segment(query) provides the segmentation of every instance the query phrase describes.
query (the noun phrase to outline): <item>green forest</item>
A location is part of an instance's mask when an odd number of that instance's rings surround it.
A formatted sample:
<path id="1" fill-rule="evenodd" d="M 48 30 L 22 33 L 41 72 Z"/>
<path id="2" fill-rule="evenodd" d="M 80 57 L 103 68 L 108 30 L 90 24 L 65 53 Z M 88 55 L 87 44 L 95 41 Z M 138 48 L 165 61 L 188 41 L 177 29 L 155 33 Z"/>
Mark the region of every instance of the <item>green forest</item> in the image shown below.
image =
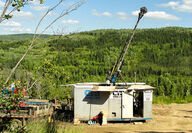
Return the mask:
<path id="1" fill-rule="evenodd" d="M 12 77 L 9 83 L 20 81 L 24 83 L 27 89 L 29 96 L 34 98 L 51 99 L 58 98 L 56 99 L 63 100 L 71 97 L 70 87 L 63 87 L 62 85 L 85 82 L 106 82 L 106 77 L 116 61 L 122 50 L 126 42 L 129 38 L 132 30 L 128 29 L 119 29 L 121 30 L 108 29 L 102 30 L 98 30 L 76 33 L 64 36 L 50 36 L 46 35 L 36 41 L 33 48 L 22 62 Z M 179 103 L 188 102 L 192 102 L 192 28 L 170 27 L 165 28 L 149 29 L 138 29 L 130 46 L 123 64 L 122 70 L 124 79 L 128 82 L 134 82 L 135 77 L 134 72 L 136 72 L 137 76 L 136 78 L 137 82 L 144 82 L 156 88 L 154 91 L 154 102 L 161 103 L 168 103 L 175 102 Z M 5 36 L 0 36 L 0 82 L 2 83 L 7 79 L 8 75 L 19 59 L 24 53 L 30 43 L 30 39 L 29 34 L 25 39 L 24 35 Z M 118 82 L 123 82 L 119 77 Z"/>

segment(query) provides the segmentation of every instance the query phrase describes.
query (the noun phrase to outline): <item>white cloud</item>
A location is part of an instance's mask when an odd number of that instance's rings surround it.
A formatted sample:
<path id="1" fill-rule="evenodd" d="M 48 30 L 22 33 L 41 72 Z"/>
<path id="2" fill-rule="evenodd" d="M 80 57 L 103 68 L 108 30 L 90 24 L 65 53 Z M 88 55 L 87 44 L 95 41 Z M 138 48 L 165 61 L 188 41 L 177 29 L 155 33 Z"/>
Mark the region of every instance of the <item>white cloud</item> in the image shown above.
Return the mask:
<path id="1" fill-rule="evenodd" d="M 20 32 L 22 33 L 31 32 L 31 29 L 30 28 L 26 28 L 22 27 L 23 26 L 19 23 L 14 21 L 6 21 L 8 22 L 3 21 L 0 25 L 0 26 L 4 27 L 0 29 L 2 29 L 1 33 L 3 30 L 4 33 L 15 32 L 17 33 Z"/>
<path id="2" fill-rule="evenodd" d="M 35 16 L 31 13 L 33 12 L 25 11 L 21 11 L 17 12 L 19 11 L 15 11 L 10 14 L 13 15 L 14 18 L 14 16 L 17 17 L 32 17 Z M 7 10 L 7 13 L 10 13 L 10 10 Z M 2 12 L 2 10 L 0 10 L 0 15 Z"/>
<path id="3" fill-rule="evenodd" d="M 29 2 L 30 4 L 39 5 L 41 3 L 39 1 L 35 0 L 30 0 Z"/>
<path id="4" fill-rule="evenodd" d="M 65 24 L 78 24 L 80 22 L 77 20 L 62 20 L 61 22 Z"/>
<path id="5" fill-rule="evenodd" d="M 2 22 L 0 25 L 0 26 L 13 27 L 20 27 L 22 25 L 20 23 L 13 21 L 8 21 L 6 22 Z"/>
<path id="6" fill-rule="evenodd" d="M 108 17 L 112 16 L 112 14 L 108 12 L 104 12 L 100 15 L 104 16 L 108 16 Z"/>
<path id="7" fill-rule="evenodd" d="M 30 8 L 36 11 L 41 11 L 45 10 L 49 8 L 49 6 L 48 6 L 36 5 L 38 6 L 33 6 Z"/>
<path id="8" fill-rule="evenodd" d="M 20 11 L 19 12 L 17 11 L 13 13 L 14 16 L 21 17 L 32 17 L 34 15 L 30 12 Z"/>
<path id="9" fill-rule="evenodd" d="M 127 15 L 127 13 L 123 12 L 118 12 L 116 13 L 119 19 L 121 20 L 125 20 L 129 19 Z"/>
<path id="10" fill-rule="evenodd" d="M 172 20 L 179 20 L 181 19 L 173 15 L 169 14 L 165 13 L 167 12 L 161 11 L 150 11 L 152 12 L 147 12 L 145 15 L 146 18 L 157 19 Z M 131 13 L 133 14 L 132 15 L 138 16 L 139 11 L 135 11 Z"/>
<path id="11" fill-rule="evenodd" d="M 192 4 L 192 1 L 190 0 L 184 0 L 182 1 L 186 4 Z"/>
<path id="12" fill-rule="evenodd" d="M 117 12 L 116 14 L 120 16 L 126 16 L 128 15 L 124 12 Z"/>
<path id="13" fill-rule="evenodd" d="M 93 9 L 95 10 L 92 10 L 92 14 L 96 16 L 102 16 L 111 17 L 113 15 L 109 12 L 98 13 L 97 10 Z"/>
<path id="14" fill-rule="evenodd" d="M 0 7 L 4 7 L 5 2 L 4 4 L 4 2 L 0 0 Z"/>
<path id="15" fill-rule="evenodd" d="M 62 3 L 62 6 L 65 8 L 69 7 L 75 4 L 75 2 L 71 2 L 73 1 L 69 2 Z"/>
<path id="16" fill-rule="evenodd" d="M 33 4 L 30 8 L 36 11 L 41 11 L 45 10 L 49 8 L 49 6 L 46 6 L 39 3 L 41 2 L 37 0 L 34 0 L 29 2 L 29 3 Z"/>
<path id="17" fill-rule="evenodd" d="M 179 5 L 179 2 L 171 1 L 166 4 L 161 4 L 161 6 L 166 7 L 174 7 Z"/>
<path id="18" fill-rule="evenodd" d="M 96 16 L 100 16 L 100 14 L 94 9 L 93 11 L 92 9 L 92 14 Z"/>
<path id="19" fill-rule="evenodd" d="M 28 32 L 31 32 L 31 29 L 30 28 L 16 27 L 15 28 L 7 29 L 11 32 L 26 32 L 24 33 Z"/>
<path id="20" fill-rule="evenodd" d="M 161 4 L 160 6 L 166 7 L 170 7 L 174 10 L 181 12 L 187 12 L 192 13 L 192 0 L 182 0 L 175 2 L 176 1 L 171 1 L 165 4 Z"/>

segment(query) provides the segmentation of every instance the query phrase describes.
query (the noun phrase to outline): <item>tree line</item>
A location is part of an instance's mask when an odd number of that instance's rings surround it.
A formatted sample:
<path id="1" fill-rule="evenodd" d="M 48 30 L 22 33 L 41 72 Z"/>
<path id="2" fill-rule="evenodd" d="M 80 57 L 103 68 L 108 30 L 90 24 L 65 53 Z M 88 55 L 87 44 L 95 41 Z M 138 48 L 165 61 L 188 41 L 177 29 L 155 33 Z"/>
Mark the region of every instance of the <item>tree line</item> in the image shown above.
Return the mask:
<path id="1" fill-rule="evenodd" d="M 65 36 L 55 39 L 56 37 L 49 37 L 49 41 L 45 43 L 44 42 L 47 38 L 38 40 L 36 43 L 40 43 L 40 45 L 35 46 L 27 56 L 17 70 L 13 77 L 11 82 L 14 80 L 20 80 L 24 82 L 29 89 L 29 95 L 33 97 L 48 98 L 48 99 L 57 98 L 61 100 L 64 99 L 69 98 L 71 95 L 70 89 L 61 87 L 62 85 L 80 82 L 105 82 L 107 74 L 109 73 L 124 46 L 126 41 L 130 37 L 131 30 L 127 29 L 115 30 L 110 29 L 106 30 L 98 30 L 78 33 Z M 122 69 L 124 79 L 128 82 L 134 82 L 134 72 L 137 72 L 137 82 L 145 82 L 155 87 L 154 94 L 157 96 L 163 96 L 168 97 L 173 100 L 184 99 L 192 95 L 192 34 L 191 28 L 171 27 L 166 28 L 154 29 L 141 29 L 137 30 L 124 61 Z M 7 74 L 27 48 L 28 40 L 13 41 L 5 40 L 0 40 L 0 77 L 3 82 Z M 125 82 L 119 79 L 118 82 Z M 31 86 L 35 81 L 35 85 Z"/>

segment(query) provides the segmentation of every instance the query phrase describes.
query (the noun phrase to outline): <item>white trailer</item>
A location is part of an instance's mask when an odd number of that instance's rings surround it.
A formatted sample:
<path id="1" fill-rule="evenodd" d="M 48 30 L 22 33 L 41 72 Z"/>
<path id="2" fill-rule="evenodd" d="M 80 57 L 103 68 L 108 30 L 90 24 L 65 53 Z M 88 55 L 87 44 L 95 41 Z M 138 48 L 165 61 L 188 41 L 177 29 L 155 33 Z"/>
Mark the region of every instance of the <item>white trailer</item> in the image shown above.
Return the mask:
<path id="1" fill-rule="evenodd" d="M 81 121 L 86 121 L 90 120 L 101 112 L 103 112 L 103 118 L 104 118 L 106 122 L 119 121 L 139 121 L 143 120 L 143 121 L 147 120 L 152 119 L 152 94 L 154 87 L 147 85 L 144 83 L 118 83 L 117 82 L 115 86 L 108 86 L 108 84 L 104 83 L 76 83 L 78 84 L 74 84 L 73 90 L 74 106 L 74 121 L 75 123 L 79 123 Z"/>

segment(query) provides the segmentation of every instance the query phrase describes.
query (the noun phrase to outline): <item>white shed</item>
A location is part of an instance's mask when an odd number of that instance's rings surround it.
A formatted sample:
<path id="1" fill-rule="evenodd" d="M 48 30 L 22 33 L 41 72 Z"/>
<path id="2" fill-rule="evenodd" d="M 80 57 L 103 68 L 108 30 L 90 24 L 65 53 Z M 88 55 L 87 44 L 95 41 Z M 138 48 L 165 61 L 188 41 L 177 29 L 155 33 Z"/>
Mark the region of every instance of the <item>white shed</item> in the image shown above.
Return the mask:
<path id="1" fill-rule="evenodd" d="M 102 111 L 107 122 L 114 121 L 130 121 L 145 120 L 152 119 L 152 94 L 154 87 L 147 85 L 144 83 L 118 83 L 117 82 L 115 86 L 109 86 L 105 83 L 76 83 L 78 84 L 74 84 L 73 90 L 74 104 L 74 120 L 75 122 L 82 121 L 87 121 L 91 119 Z"/>

